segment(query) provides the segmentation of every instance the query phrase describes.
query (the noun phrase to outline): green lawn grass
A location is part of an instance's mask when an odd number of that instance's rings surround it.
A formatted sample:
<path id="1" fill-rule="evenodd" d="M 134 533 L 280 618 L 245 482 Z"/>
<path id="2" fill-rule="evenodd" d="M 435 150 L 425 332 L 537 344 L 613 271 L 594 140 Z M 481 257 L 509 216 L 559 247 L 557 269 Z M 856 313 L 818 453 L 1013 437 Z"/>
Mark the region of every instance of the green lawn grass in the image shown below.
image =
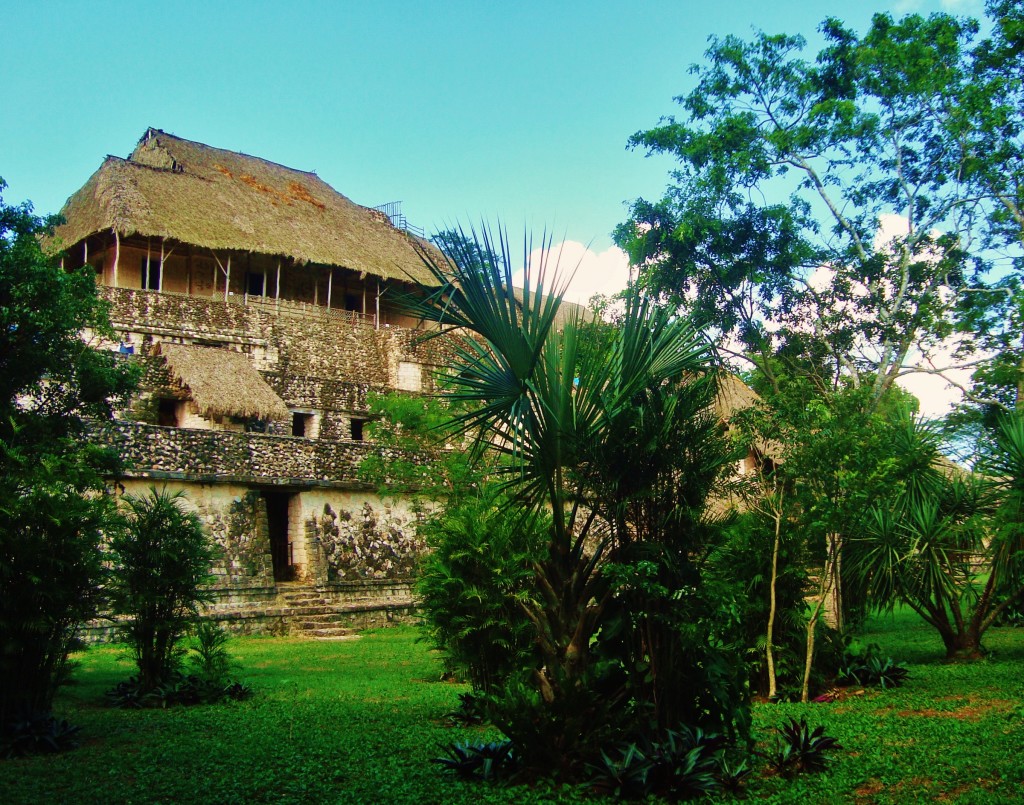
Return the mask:
<path id="1" fill-rule="evenodd" d="M 131 673 L 131 666 L 115 647 L 94 648 L 84 655 L 75 683 L 60 696 L 57 713 L 82 727 L 82 747 L 62 755 L 0 761 L 0 803 L 150 803 L 154 802 L 479 803 L 576 802 L 586 799 L 573 789 L 531 790 L 457 782 L 429 761 L 451 740 L 493 738 L 493 732 L 448 727 L 444 719 L 465 687 L 441 681 L 441 664 L 408 627 L 371 632 L 355 642 L 317 642 L 272 638 L 239 638 L 230 644 L 257 696 L 245 702 L 164 710 L 128 711 L 104 707 L 103 692 Z M 986 641 L 994 656 L 969 666 L 944 664 L 939 640 L 911 615 L 873 622 L 865 639 L 880 643 L 887 654 L 907 662 L 913 676 L 902 689 L 854 694 L 830 704 L 757 705 L 754 712 L 757 738 L 770 742 L 772 727 L 790 715 L 826 726 L 845 745 L 826 774 L 788 781 L 758 774 L 749 784 L 749 800 L 809 803 L 895 803 L 910 802 L 1007 803 L 1024 801 L 1024 630 L 992 630 Z"/>

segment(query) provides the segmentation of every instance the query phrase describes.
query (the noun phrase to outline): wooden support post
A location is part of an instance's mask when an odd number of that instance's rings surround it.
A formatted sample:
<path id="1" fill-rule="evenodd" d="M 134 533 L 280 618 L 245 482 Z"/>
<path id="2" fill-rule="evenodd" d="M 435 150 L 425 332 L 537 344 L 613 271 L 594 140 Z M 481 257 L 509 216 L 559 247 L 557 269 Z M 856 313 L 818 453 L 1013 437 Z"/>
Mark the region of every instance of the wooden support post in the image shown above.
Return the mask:
<path id="1" fill-rule="evenodd" d="M 120 248 L 120 242 L 118 230 L 114 230 L 115 244 L 115 250 L 113 268 L 113 287 L 118 287 L 119 260 Z"/>
<path id="2" fill-rule="evenodd" d="M 332 301 L 332 291 L 333 275 L 334 271 L 332 266 L 329 269 L 328 281 L 327 296 L 327 308 L 330 309 Z"/>
<path id="3" fill-rule="evenodd" d="M 226 281 L 224 295 L 224 299 L 225 303 L 228 302 L 229 290 L 230 283 L 231 263 L 231 256 L 229 252 L 227 259 L 226 269 L 225 273 L 226 277 Z"/>
<path id="4" fill-rule="evenodd" d="M 276 276 L 275 297 L 275 301 L 279 301 L 280 295 L 281 262 L 279 258 L 277 261 Z"/>
<path id="5" fill-rule="evenodd" d="M 318 306 L 318 300 L 319 278 L 319 272 L 315 269 L 313 270 L 314 276 L 314 306 Z"/>
<path id="6" fill-rule="evenodd" d="M 83 255 L 83 267 L 88 265 L 88 237 L 83 242 L 83 246 L 84 250 Z M 62 268 L 63 266 L 63 258 L 62 260 Z"/>
<path id="7" fill-rule="evenodd" d="M 165 259 L 164 248 L 164 239 L 161 235 L 161 242 L 158 281 L 158 292 L 163 292 L 163 287 L 164 263 Z"/>
<path id="8" fill-rule="evenodd" d="M 376 284 L 377 290 L 375 304 L 376 304 L 375 311 L 375 328 L 380 330 L 380 282 L 378 279 Z"/>

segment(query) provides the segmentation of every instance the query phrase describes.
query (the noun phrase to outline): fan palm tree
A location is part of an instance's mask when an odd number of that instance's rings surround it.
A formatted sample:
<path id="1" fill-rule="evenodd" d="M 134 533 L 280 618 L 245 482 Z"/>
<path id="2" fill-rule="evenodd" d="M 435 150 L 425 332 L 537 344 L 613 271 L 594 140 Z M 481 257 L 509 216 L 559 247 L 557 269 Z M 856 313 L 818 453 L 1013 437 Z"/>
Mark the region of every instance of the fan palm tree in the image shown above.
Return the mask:
<path id="1" fill-rule="evenodd" d="M 868 592 L 878 607 L 890 607 L 899 601 L 907 604 L 940 634 L 949 658 L 973 659 L 983 655 L 982 636 L 1004 610 L 1024 593 L 1024 532 L 1021 503 L 1024 486 L 1024 421 L 1010 416 L 999 427 L 996 452 L 981 469 L 987 474 L 967 474 L 941 462 L 936 429 L 925 421 L 907 416 L 894 433 L 906 467 L 904 486 L 894 500 L 873 508 L 868 517 L 858 571 L 868 582 Z"/>
<path id="2" fill-rule="evenodd" d="M 513 270 L 507 236 L 484 233 L 465 239 L 465 256 L 457 244 L 443 261 L 424 256 L 437 284 L 404 301 L 412 312 L 456 334 L 444 393 L 461 404 L 454 429 L 472 437 L 476 449 L 501 451 L 507 487 L 526 512 L 550 514 L 550 537 L 545 557 L 534 564 L 535 592 L 520 603 L 534 627 L 542 661 L 534 671 L 534 681 L 545 702 L 553 703 L 579 689 L 591 663 L 595 635 L 616 588 L 599 572 L 611 552 L 620 555 L 626 546 L 659 542 L 658 556 L 684 556 L 690 546 L 671 543 L 667 536 L 685 531 L 730 459 L 711 411 L 718 361 L 712 344 L 690 321 L 636 293 L 628 293 L 618 325 L 599 349 L 587 348 L 585 332 L 594 324 L 579 307 L 562 304 L 569 275 L 550 260 L 551 240 L 543 239 L 537 251 L 525 240 L 526 267 L 522 289 L 512 288 Z M 546 255 L 531 265 L 529 254 Z"/>

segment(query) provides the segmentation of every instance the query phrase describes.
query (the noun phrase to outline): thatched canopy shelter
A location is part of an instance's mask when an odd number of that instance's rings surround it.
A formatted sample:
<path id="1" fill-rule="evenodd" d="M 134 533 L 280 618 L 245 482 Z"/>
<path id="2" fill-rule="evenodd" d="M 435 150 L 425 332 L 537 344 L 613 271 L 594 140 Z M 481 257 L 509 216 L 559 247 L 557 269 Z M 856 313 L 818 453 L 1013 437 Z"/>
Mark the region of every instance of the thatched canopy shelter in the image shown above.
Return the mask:
<path id="1" fill-rule="evenodd" d="M 355 204 L 312 173 L 292 169 L 267 160 L 190 141 L 150 127 L 127 160 L 109 155 L 85 185 L 68 200 L 61 212 L 67 222 L 56 230 L 59 247 L 68 248 L 93 234 L 115 232 L 122 236 L 160 237 L 208 249 L 251 252 L 291 259 L 299 264 L 311 263 L 351 269 L 374 277 L 434 284 L 420 257 L 422 248 L 434 249 L 394 226 L 384 213 Z"/>
<path id="2" fill-rule="evenodd" d="M 160 343 L 155 348 L 155 354 L 164 356 L 172 380 L 186 390 L 202 416 L 209 417 L 229 416 L 246 419 L 273 420 L 285 420 L 291 416 L 286 405 L 253 367 L 246 355 L 226 349 Z"/>

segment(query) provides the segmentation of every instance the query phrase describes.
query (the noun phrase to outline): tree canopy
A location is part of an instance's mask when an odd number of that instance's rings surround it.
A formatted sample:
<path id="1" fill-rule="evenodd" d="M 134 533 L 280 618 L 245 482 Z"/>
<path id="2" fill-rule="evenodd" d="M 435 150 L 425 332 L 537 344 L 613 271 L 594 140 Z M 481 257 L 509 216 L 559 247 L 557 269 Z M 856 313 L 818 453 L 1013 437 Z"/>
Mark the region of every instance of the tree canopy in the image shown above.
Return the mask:
<path id="1" fill-rule="evenodd" d="M 810 60 L 802 37 L 760 33 L 748 42 L 736 37 L 712 38 L 704 63 L 694 66 L 695 87 L 676 99 L 684 112 L 630 138 L 631 146 L 677 157 L 672 186 L 660 201 L 637 200 L 615 237 L 639 268 L 642 284 L 686 309 L 719 334 L 721 348 L 735 358 L 754 364 L 777 392 L 780 368 L 807 377 L 824 392 L 844 384 L 870 389 L 870 405 L 877 406 L 898 378 L 913 371 L 948 375 L 951 367 L 986 367 L 990 379 L 1006 383 L 997 367 L 1012 364 L 1011 381 L 1020 379 L 1015 353 L 1022 222 L 1021 71 L 1018 58 L 1022 13 L 1017 2 L 992 0 L 993 36 L 979 41 L 977 22 L 946 15 L 875 16 L 863 36 L 831 17 L 820 25 L 826 45 Z M 980 401 L 985 391 L 961 386 Z M 1013 252 L 1009 266 L 995 249 Z"/>
<path id="2" fill-rule="evenodd" d="M 34 216 L 30 204 L 8 206 L 0 199 L 0 525 L 0 717 L 0 724 L 25 712 L 48 713 L 54 692 L 65 676 L 67 655 L 79 624 L 96 612 L 102 568 L 98 545 L 110 510 L 100 473 L 113 467 L 114 457 L 81 438 L 86 417 L 109 418 L 113 404 L 134 386 L 134 372 L 111 353 L 94 351 L 82 338 L 83 331 L 102 332 L 108 328 L 105 309 L 96 295 L 92 271 L 65 272 L 41 251 L 39 240 L 52 222 Z"/>

